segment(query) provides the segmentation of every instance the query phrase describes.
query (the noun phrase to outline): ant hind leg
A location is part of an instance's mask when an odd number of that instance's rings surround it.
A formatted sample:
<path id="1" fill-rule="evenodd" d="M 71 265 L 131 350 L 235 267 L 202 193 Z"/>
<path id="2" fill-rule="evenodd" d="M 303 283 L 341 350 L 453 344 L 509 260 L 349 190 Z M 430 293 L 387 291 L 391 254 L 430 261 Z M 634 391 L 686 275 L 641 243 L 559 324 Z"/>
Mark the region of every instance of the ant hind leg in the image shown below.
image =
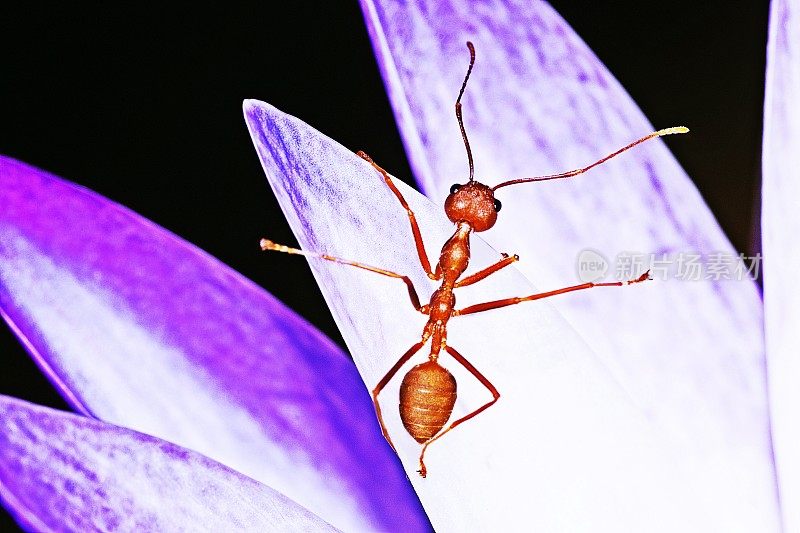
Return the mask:
<path id="1" fill-rule="evenodd" d="M 471 419 L 487 409 L 495 403 L 500 398 L 500 394 L 493 384 L 484 376 L 462 355 L 450 346 L 445 346 L 445 350 L 457 361 L 463 366 L 483 385 L 491 392 L 493 399 L 477 409 L 453 422 L 446 428 L 424 443 L 420 455 L 419 460 L 420 468 L 418 472 L 423 478 L 426 477 L 427 471 L 424 462 L 424 456 L 428 446 L 459 425 Z"/>

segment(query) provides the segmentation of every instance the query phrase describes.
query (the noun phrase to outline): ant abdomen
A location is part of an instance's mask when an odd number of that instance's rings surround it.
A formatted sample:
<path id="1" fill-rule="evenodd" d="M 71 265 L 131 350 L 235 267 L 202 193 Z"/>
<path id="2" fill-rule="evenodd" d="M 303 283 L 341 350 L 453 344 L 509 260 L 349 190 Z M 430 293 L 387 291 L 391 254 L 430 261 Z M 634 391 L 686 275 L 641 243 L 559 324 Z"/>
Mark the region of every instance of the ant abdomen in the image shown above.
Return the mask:
<path id="1" fill-rule="evenodd" d="M 408 432 L 416 441 L 423 443 L 429 440 L 439 432 L 451 416 L 456 399 L 456 381 L 452 374 L 433 359 L 412 368 L 403 379 L 400 389 L 400 415 L 404 426 Z"/>

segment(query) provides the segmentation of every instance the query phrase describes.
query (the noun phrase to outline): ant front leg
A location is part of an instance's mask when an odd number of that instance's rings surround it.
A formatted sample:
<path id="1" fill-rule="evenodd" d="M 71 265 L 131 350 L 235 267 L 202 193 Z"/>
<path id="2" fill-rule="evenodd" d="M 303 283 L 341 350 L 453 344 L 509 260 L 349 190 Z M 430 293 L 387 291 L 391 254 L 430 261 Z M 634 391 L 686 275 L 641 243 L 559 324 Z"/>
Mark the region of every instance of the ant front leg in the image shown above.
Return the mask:
<path id="1" fill-rule="evenodd" d="M 383 269 L 357 262 L 339 258 L 325 254 L 310 252 L 274 243 L 274 242 L 267 239 L 261 239 L 260 244 L 262 250 L 266 250 L 277 251 L 290 254 L 317 258 L 336 263 L 351 266 L 371 272 L 403 281 L 407 287 L 408 292 L 412 305 L 415 310 L 424 314 L 429 314 L 427 307 L 423 308 L 421 304 L 416 290 L 411 279 L 407 276 Z"/>
<path id="2" fill-rule="evenodd" d="M 447 427 L 432 438 L 424 443 L 419 458 L 420 468 L 419 473 L 424 478 L 427 472 L 424 462 L 424 455 L 429 445 L 459 425 L 471 419 L 487 409 L 495 403 L 500 398 L 500 394 L 493 384 L 484 376 L 463 356 L 450 346 L 445 346 L 445 350 L 457 361 L 463 366 L 483 385 L 491 392 L 493 399 L 488 402 L 474 411 L 456 420 Z"/>
<path id="3" fill-rule="evenodd" d="M 513 256 L 503 253 L 503 259 L 492 265 L 480 271 L 466 277 L 455 283 L 454 287 L 464 287 L 475 283 L 484 279 L 490 275 L 515 262 L 519 261 L 519 256 L 515 254 Z"/>
<path id="4" fill-rule="evenodd" d="M 478 304 L 459 309 L 453 311 L 452 316 L 461 316 L 481 312 L 513 305 L 527 301 L 537 300 L 561 294 L 597 287 L 619 287 L 638 283 L 646 281 L 650 279 L 649 270 L 637 278 L 624 282 L 592 283 L 587 283 L 522 297 L 515 297 Z"/>
<path id="5" fill-rule="evenodd" d="M 401 205 L 407 212 L 419 258 L 423 269 L 431 280 L 437 280 L 441 279 L 441 271 L 437 268 L 436 272 L 432 271 L 430 263 L 424 245 L 419 227 L 415 215 L 387 172 L 373 161 L 369 155 L 362 151 L 358 151 L 357 155 L 372 165 L 383 177 L 384 181 L 397 198 Z"/>
<path id="6" fill-rule="evenodd" d="M 396 374 L 399 370 L 414 354 L 418 352 L 428 339 L 426 334 L 421 341 L 415 344 L 403 355 L 373 389 L 372 394 L 373 403 L 383 436 L 395 452 L 397 453 L 384 422 L 378 398 L 380 393 Z"/>

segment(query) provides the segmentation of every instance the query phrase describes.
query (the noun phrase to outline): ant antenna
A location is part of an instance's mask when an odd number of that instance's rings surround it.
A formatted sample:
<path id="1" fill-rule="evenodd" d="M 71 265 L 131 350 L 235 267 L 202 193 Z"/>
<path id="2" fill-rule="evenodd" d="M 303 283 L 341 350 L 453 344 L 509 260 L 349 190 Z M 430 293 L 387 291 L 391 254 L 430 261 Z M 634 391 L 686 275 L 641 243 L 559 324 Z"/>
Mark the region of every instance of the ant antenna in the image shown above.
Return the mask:
<path id="1" fill-rule="evenodd" d="M 474 180 L 474 167 L 473 158 L 463 121 L 461 99 L 464 92 L 475 62 L 475 52 L 474 45 L 469 41 L 466 43 L 470 53 L 470 61 L 468 69 L 455 104 L 455 110 L 466 149 L 469 163 L 469 168 L 470 172 L 469 179 L 470 182 Z"/>
<path id="2" fill-rule="evenodd" d="M 652 133 L 635 141 L 620 149 L 585 167 L 567 172 L 551 175 L 528 178 L 524 178 L 507 181 L 493 187 L 493 192 L 502 187 L 520 183 L 542 181 L 573 177 L 581 174 L 638 145 L 654 138 L 668 135 L 688 133 L 689 129 L 684 126 L 663 129 Z"/>

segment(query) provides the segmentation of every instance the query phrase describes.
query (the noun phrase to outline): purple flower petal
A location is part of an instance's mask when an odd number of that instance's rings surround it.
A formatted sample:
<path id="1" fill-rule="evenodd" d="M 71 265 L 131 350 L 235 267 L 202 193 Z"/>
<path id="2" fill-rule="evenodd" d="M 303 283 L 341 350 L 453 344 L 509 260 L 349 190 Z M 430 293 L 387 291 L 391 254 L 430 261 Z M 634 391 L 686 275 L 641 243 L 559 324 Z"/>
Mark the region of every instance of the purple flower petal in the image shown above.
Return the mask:
<path id="1" fill-rule="evenodd" d="M 748 466 L 753 472 L 736 481 L 725 475 L 725 469 L 739 466 L 717 462 L 718 477 L 697 485 L 694 466 L 702 461 L 715 462 L 715 457 L 705 455 L 705 444 L 679 449 L 664 445 L 664 431 L 634 404 L 595 355 L 546 300 L 454 319 L 448 325 L 448 344 L 458 350 L 496 386 L 502 396 L 495 405 L 431 445 L 426 456 L 428 476 L 425 480 L 416 475 L 420 446 L 402 429 L 397 408 L 399 382 L 412 365 L 426 360 L 426 348 L 410 361 L 380 395 L 388 428 L 409 475 L 437 531 L 499 531 L 524 529 L 534 531 L 706 531 L 710 530 L 743 531 L 775 527 L 777 516 L 767 456 Z M 301 245 L 306 249 L 355 260 L 410 276 L 424 300 L 434 287 L 420 269 L 405 212 L 372 167 L 341 146 L 299 121 L 262 102 L 246 101 L 244 114 L 268 179 Z M 419 339 L 426 318 L 413 310 L 402 282 L 315 258 L 310 263 L 367 386 L 374 387 L 404 352 Z M 439 207 L 398 181 L 398 185 L 418 218 L 431 256 L 454 230 Z M 525 278 L 511 267 L 487 281 L 458 291 L 459 307 L 500 297 L 535 293 Z M 491 399 L 490 394 L 446 353 L 440 360 L 456 377 L 460 393 L 455 415 L 464 415 Z M 500 257 L 478 237 L 472 239 L 472 263 L 476 269 Z M 629 287 L 646 299 L 658 285 Z M 725 443 L 713 443 L 726 455 Z M 640 372 L 650 365 L 642 359 Z"/>
<path id="2" fill-rule="evenodd" d="M 796 0 L 774 0 L 771 5 L 764 118 L 763 165 L 763 201 L 762 218 L 764 263 L 764 296 L 773 436 L 783 510 L 784 527 L 787 532 L 800 532 L 800 419 L 796 413 L 800 402 L 800 369 L 798 325 L 800 321 L 800 291 L 797 284 L 797 266 L 800 262 L 800 248 L 796 245 L 800 232 L 800 215 L 798 211 L 800 155 L 800 3 Z"/>
<path id="3" fill-rule="evenodd" d="M 16 161 L 0 157 L 0 311 L 47 374 L 79 411 L 189 447 L 280 491 L 329 522 L 344 529 L 424 530 L 428 525 L 419 503 L 379 432 L 366 391 L 352 363 L 328 339 L 257 286 L 162 228 L 91 192 Z"/>
<path id="4" fill-rule="evenodd" d="M 153 437 L 88 418 L 53 410 L 0 395 L 0 496 L 22 525 L 34 531 L 278 531 L 336 531 L 330 525 L 282 494 L 197 453 Z"/>
<path id="5" fill-rule="evenodd" d="M 731 514 L 744 511 L 740 503 L 752 497 L 766 505 L 774 493 L 766 396 L 761 302 L 755 285 L 749 281 L 675 280 L 675 269 L 699 253 L 739 259 L 693 185 L 661 141 L 652 141 L 573 180 L 522 184 L 497 191 L 504 208 L 495 227 L 485 237 L 498 250 L 522 256 L 518 268 L 542 290 L 574 284 L 581 251 L 606 263 L 615 279 L 614 262 L 620 254 L 642 254 L 644 264 L 618 276 L 625 280 L 647 269 L 651 254 L 669 261 L 670 273 L 667 281 L 658 270 L 646 290 L 589 292 L 552 299 L 552 303 L 586 341 L 647 416 L 665 429 L 668 442 L 680 450 L 697 450 L 685 455 L 695 473 L 694 483 L 706 494 L 727 486 L 733 491 L 717 502 Z M 467 176 L 467 161 L 453 106 L 470 58 L 464 41 L 474 41 L 478 58 L 463 100 L 463 113 L 475 160 L 477 179 L 491 185 L 510 179 L 561 172 L 584 166 L 654 130 L 624 90 L 567 24 L 545 2 L 459 2 L 362 0 L 362 5 L 396 116 L 417 178 L 433 199 L 443 201 L 452 183 L 463 183 Z M 669 142 L 692 142 L 691 136 Z"/>

